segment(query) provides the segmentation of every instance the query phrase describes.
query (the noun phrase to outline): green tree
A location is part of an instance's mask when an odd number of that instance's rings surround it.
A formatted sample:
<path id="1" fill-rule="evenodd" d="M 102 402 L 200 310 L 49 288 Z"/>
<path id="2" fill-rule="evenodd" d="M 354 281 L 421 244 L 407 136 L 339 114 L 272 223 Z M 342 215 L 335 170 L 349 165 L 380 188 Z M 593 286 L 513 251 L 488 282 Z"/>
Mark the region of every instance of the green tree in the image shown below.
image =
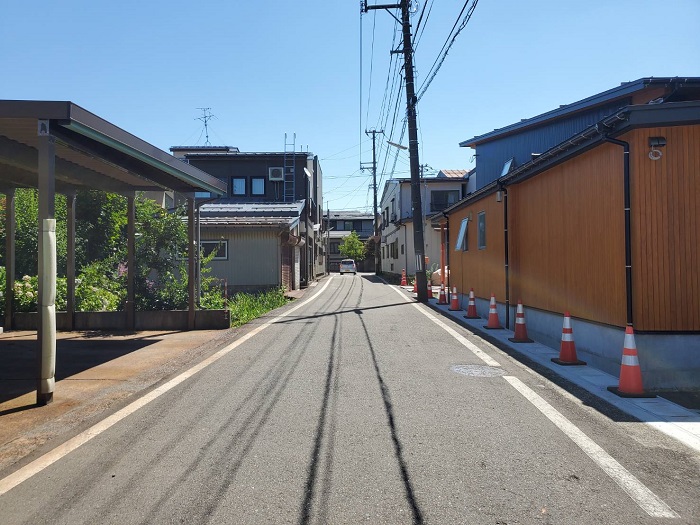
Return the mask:
<path id="1" fill-rule="evenodd" d="M 345 237 L 339 247 L 340 254 L 344 257 L 351 258 L 357 261 L 361 261 L 365 259 L 366 255 L 366 247 L 359 238 L 358 234 L 353 230 L 349 235 Z"/>
<path id="2" fill-rule="evenodd" d="M 127 198 L 122 195 L 93 190 L 79 192 L 76 197 L 76 267 L 81 268 L 97 261 L 108 259 L 124 260 L 126 256 Z"/>
<path id="3" fill-rule="evenodd" d="M 36 275 L 38 270 L 37 259 L 39 226 L 38 221 L 38 191 L 34 189 L 20 188 L 15 191 L 15 215 L 16 219 L 15 246 L 15 261 L 16 267 L 15 278 L 19 279 L 25 275 Z M 66 218 L 66 197 L 60 194 L 56 194 L 55 199 L 57 268 L 58 275 L 65 274 L 66 268 L 67 241 Z M 4 228 L 0 233 L 0 240 L 4 253 L 5 233 Z M 4 210 L 2 216 L 3 222 L 5 215 Z"/>

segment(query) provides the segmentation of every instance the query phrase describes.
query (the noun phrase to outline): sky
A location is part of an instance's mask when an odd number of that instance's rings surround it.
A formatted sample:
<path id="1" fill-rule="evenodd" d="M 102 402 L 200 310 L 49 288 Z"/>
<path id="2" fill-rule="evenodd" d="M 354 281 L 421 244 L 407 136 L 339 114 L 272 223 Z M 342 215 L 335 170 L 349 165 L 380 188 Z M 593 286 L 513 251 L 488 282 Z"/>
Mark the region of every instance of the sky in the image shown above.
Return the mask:
<path id="1" fill-rule="evenodd" d="M 403 56 L 390 52 L 401 48 L 400 29 L 392 15 L 397 11 L 373 10 L 361 15 L 359 0 L 244 1 L 240 0 L 123 0 L 116 2 L 65 0 L 60 2 L 0 0 L 0 100 L 69 100 L 167 152 L 174 145 L 205 145 L 202 107 L 214 116 L 208 123 L 209 144 L 234 146 L 245 152 L 284 151 L 286 142 L 294 142 L 297 150 L 318 154 L 323 172 L 324 209 L 372 211 L 372 138 L 365 132 L 376 130 L 378 198 L 388 177 L 410 177 L 407 151 L 387 145 L 387 141 L 408 145 L 405 122 L 405 92 L 399 80 Z M 473 169 L 473 149 L 458 147 L 460 142 L 644 77 L 700 76 L 700 0 L 589 0 L 583 3 L 564 0 L 477 0 L 423 0 L 412 3 L 418 119 L 419 161 L 427 175 L 441 169 Z M 470 18 L 455 38 L 453 28 L 459 28 L 473 7 Z M 368 0 L 369 4 L 387 4 L 386 0 Z"/>

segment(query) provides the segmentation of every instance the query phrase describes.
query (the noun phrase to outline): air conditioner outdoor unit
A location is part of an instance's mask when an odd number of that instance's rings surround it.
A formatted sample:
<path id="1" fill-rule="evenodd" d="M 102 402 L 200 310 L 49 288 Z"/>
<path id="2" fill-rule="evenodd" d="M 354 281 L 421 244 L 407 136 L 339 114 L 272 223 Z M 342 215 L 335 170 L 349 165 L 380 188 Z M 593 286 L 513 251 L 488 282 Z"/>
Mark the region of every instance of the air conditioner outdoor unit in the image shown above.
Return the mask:
<path id="1" fill-rule="evenodd" d="M 269 173 L 268 177 L 269 181 L 283 181 L 284 179 L 284 169 L 281 167 L 271 167 L 273 168 L 269 168 Z"/>

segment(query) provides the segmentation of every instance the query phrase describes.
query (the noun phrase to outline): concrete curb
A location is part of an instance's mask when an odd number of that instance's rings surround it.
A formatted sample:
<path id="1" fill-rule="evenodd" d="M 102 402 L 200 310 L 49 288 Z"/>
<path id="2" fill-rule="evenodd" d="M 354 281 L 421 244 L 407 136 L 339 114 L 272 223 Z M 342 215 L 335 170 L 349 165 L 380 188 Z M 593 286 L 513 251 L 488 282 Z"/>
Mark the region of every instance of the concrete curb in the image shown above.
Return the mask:
<path id="1" fill-rule="evenodd" d="M 622 398 L 608 391 L 607 387 L 619 384 L 617 377 L 589 366 L 567 367 L 557 365 L 550 360 L 559 356 L 559 351 L 537 342 L 529 343 L 514 343 L 508 340 L 515 334 L 506 328 L 486 331 L 482 328 L 487 319 L 466 319 L 463 311 L 449 311 L 449 305 L 438 305 L 436 299 L 430 299 L 424 304 L 502 350 L 510 355 L 522 357 L 525 365 L 533 364 L 575 385 L 641 422 L 647 423 L 700 453 L 700 414 L 660 397 L 650 398 Z M 412 296 L 412 288 L 397 286 L 406 294 Z"/>

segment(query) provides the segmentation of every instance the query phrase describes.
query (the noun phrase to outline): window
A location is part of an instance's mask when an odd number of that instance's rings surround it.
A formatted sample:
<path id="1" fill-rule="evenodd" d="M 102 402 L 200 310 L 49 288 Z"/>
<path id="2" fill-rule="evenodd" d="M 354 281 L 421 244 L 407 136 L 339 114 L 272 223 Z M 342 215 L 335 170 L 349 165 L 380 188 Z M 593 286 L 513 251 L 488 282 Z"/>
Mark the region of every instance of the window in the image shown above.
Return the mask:
<path id="1" fill-rule="evenodd" d="M 510 160 L 505 161 L 503 166 L 502 171 L 500 176 L 502 177 L 508 174 L 515 166 L 515 159 L 513 158 L 508 159 Z"/>
<path id="2" fill-rule="evenodd" d="M 339 242 L 334 242 L 330 243 L 330 253 L 333 254 L 339 254 Z"/>
<path id="3" fill-rule="evenodd" d="M 201 252 L 203 257 L 207 257 L 211 255 L 212 252 L 216 252 L 212 260 L 228 260 L 228 254 L 227 250 L 228 244 L 226 240 L 200 240 L 200 246 Z"/>
<path id="4" fill-rule="evenodd" d="M 265 195 L 265 177 L 251 177 L 251 195 L 257 196 L 261 196 Z"/>
<path id="5" fill-rule="evenodd" d="M 468 251 L 468 238 L 467 234 L 468 230 L 469 217 L 462 219 L 456 242 L 455 251 Z"/>
<path id="6" fill-rule="evenodd" d="M 233 196 L 246 196 L 246 179 L 243 177 L 232 177 L 231 192 Z"/>
<path id="7" fill-rule="evenodd" d="M 208 199 L 212 197 L 212 196 L 211 192 L 198 191 L 196 192 L 195 193 L 195 199 Z"/>
<path id="8" fill-rule="evenodd" d="M 344 225 L 342 231 L 352 231 L 353 229 L 353 221 L 344 221 Z"/>
<path id="9" fill-rule="evenodd" d="M 485 220 L 485 212 L 479 212 L 477 218 L 478 240 L 477 238 L 478 245 L 478 249 L 486 249 L 486 234 L 485 227 L 486 229 Z"/>
<path id="10" fill-rule="evenodd" d="M 443 210 L 459 201 L 460 194 L 460 190 L 437 190 L 431 192 L 431 211 L 434 212 Z"/>
<path id="11" fill-rule="evenodd" d="M 402 243 L 401 248 L 401 253 L 403 256 L 404 252 L 404 246 Z"/>

